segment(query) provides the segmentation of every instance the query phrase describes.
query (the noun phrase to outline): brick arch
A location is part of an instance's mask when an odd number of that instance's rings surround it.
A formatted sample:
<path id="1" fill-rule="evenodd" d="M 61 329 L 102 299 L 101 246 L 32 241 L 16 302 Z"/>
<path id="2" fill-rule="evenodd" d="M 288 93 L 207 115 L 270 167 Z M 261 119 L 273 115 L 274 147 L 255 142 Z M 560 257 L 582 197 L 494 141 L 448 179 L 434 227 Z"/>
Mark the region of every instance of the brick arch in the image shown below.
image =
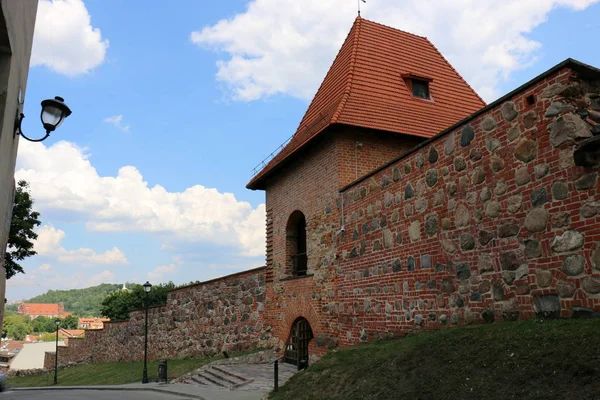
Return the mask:
<path id="1" fill-rule="evenodd" d="M 302 298 L 297 298 L 288 305 L 281 326 L 281 331 L 278 339 L 282 340 L 284 344 L 287 340 L 294 323 L 298 318 L 305 318 L 309 323 L 314 337 L 316 337 L 322 332 L 319 318 L 310 301 Z"/>

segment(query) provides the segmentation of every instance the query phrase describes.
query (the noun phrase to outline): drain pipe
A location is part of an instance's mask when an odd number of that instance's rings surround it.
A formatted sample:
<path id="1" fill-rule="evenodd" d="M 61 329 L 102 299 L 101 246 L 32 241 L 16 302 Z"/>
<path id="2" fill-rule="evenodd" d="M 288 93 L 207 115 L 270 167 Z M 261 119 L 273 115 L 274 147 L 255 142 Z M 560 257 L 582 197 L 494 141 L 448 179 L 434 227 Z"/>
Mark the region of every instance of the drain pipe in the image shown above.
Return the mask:
<path id="1" fill-rule="evenodd" d="M 345 226 L 344 207 L 344 193 L 342 192 L 340 192 L 341 202 L 341 225 L 340 229 L 336 232 L 336 236 L 337 236 L 342 233 L 345 232 Z"/>

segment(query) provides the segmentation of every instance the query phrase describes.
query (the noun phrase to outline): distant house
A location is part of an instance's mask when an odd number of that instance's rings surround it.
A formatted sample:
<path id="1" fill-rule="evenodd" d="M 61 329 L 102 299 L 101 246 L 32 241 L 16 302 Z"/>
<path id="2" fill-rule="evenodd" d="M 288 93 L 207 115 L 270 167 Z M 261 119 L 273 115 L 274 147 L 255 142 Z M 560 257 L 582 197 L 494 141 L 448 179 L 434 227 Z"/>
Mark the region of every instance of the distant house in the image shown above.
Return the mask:
<path id="1" fill-rule="evenodd" d="M 9 339 L 3 339 L 0 345 L 0 372 L 5 373 L 10 367 L 11 363 L 18 353 L 22 350 L 24 342 L 22 341 L 17 341 Z"/>
<path id="2" fill-rule="evenodd" d="M 58 333 L 59 337 L 64 338 L 70 339 L 71 338 L 79 338 L 84 337 L 85 331 L 86 330 L 80 329 L 69 330 L 61 328 Z"/>
<path id="3" fill-rule="evenodd" d="M 21 315 L 26 315 L 31 317 L 32 320 L 40 316 L 43 316 L 47 318 L 64 318 L 72 314 L 64 311 L 64 307 L 63 303 L 51 304 L 21 303 L 18 308 L 17 313 Z"/>
<path id="4" fill-rule="evenodd" d="M 17 310 L 17 314 L 29 316 L 32 319 L 42 316 L 48 318 L 64 318 L 72 314 L 64 311 L 64 307 L 63 303 L 53 304 L 21 303 Z"/>
<path id="5" fill-rule="evenodd" d="M 80 329 L 84 329 L 93 330 L 103 329 L 103 324 L 110 321 L 110 318 L 79 318 L 78 324 L 78 328 Z"/>

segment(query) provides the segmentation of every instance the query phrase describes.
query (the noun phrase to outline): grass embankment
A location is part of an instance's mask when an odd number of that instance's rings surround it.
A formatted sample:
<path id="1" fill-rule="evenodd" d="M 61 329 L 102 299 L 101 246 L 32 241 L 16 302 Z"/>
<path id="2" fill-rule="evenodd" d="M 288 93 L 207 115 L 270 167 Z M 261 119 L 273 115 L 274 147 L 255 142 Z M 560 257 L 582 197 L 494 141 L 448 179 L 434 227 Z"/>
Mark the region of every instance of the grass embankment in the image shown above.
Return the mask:
<path id="1" fill-rule="evenodd" d="M 320 399 L 507 399 L 517 398 L 538 399 L 600 399 L 600 319 L 589 320 L 535 321 L 469 326 L 433 332 L 425 332 L 403 338 L 362 345 L 330 352 L 323 358 L 292 378 L 276 393 L 271 394 L 271 399 L 315 400 Z"/>
<path id="2" fill-rule="evenodd" d="M 65 386 L 116 385 L 142 381 L 143 362 L 115 362 L 111 363 L 86 364 L 58 370 L 58 386 Z M 173 378 L 194 370 L 206 364 L 222 357 L 217 357 L 213 358 L 176 360 L 168 360 L 168 374 L 169 378 Z M 13 387 L 33 387 L 53 385 L 53 370 L 48 374 L 19 377 L 11 377 L 7 379 L 8 386 Z M 150 381 L 157 380 L 158 366 L 157 362 L 148 362 L 148 376 Z"/>

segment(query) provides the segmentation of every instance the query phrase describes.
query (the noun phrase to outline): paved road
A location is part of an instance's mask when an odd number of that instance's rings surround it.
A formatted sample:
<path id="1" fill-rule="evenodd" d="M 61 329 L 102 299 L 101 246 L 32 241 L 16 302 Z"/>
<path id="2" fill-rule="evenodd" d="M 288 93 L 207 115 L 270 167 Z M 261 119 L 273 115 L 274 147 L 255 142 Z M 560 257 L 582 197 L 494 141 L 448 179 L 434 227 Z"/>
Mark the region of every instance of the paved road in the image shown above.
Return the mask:
<path id="1" fill-rule="evenodd" d="M 46 390 L 24 391 L 9 391 L 0 394 L 0 399 L 31 400 L 37 400 L 41 399 L 48 400 L 78 400 L 82 399 L 101 400 L 113 400 L 117 399 L 130 400 L 158 400 L 163 399 L 167 400 L 174 399 L 188 399 L 185 397 L 150 391 L 100 390 Z"/>

